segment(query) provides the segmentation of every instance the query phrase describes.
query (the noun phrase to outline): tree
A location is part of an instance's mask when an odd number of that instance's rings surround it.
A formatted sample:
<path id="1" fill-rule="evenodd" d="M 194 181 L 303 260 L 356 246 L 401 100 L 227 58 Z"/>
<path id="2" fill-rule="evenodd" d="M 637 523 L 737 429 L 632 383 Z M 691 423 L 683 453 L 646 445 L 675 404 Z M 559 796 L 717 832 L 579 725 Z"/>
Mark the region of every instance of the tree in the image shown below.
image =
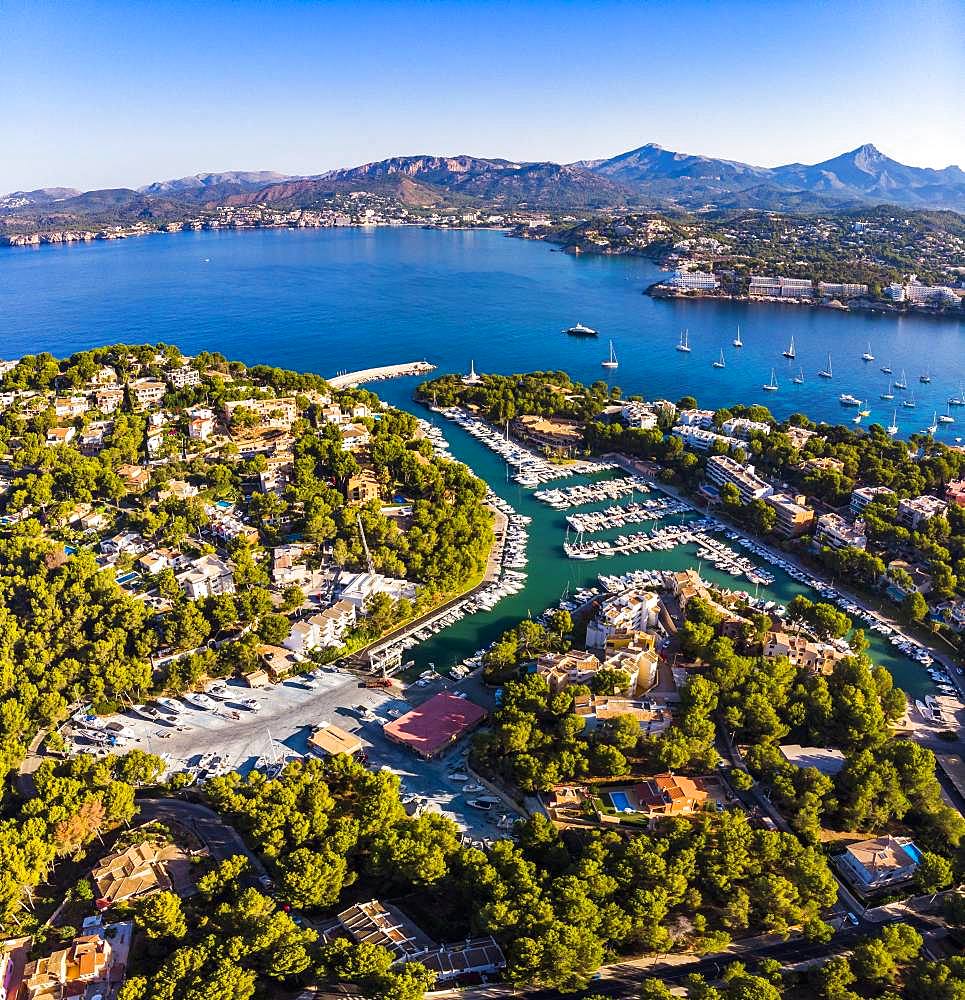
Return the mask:
<path id="1" fill-rule="evenodd" d="M 954 878 L 954 873 L 952 865 L 946 858 L 931 851 L 922 851 L 917 872 L 917 881 L 923 893 L 930 894 L 936 893 L 950 886 Z"/>
<path id="2" fill-rule="evenodd" d="M 345 857 L 328 851 L 322 852 L 301 848 L 288 855 L 281 863 L 280 886 L 287 899 L 296 907 L 322 907 L 334 903 L 338 898 L 346 879 L 347 863 Z"/>
<path id="3" fill-rule="evenodd" d="M 183 938 L 187 933 L 187 922 L 178 896 L 170 891 L 162 891 L 147 898 L 140 904 L 137 915 L 137 923 L 150 939 L 166 938 L 177 939 Z"/>
<path id="4" fill-rule="evenodd" d="M 903 620 L 909 623 L 918 622 L 922 621 L 928 613 L 928 606 L 923 596 L 917 591 L 913 591 L 905 596 L 900 605 L 900 613 Z"/>

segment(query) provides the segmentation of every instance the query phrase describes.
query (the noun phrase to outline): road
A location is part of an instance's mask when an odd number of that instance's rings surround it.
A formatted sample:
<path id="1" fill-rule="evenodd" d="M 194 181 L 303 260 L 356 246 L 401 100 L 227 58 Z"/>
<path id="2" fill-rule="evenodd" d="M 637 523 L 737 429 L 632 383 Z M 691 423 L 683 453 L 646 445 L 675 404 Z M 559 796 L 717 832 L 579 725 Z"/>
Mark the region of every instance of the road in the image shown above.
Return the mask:
<path id="1" fill-rule="evenodd" d="M 734 950 L 700 958 L 696 957 L 674 962 L 660 961 L 659 956 L 602 967 L 598 978 L 594 978 L 585 990 L 574 993 L 564 993 L 557 990 L 520 990 L 508 985 L 484 985 L 460 990 L 456 989 L 430 992 L 426 995 L 433 1000 L 501 1000 L 523 995 L 529 1000 L 576 1000 L 590 996 L 637 997 L 642 984 L 649 979 L 656 979 L 671 985 L 679 985 L 691 974 L 699 974 L 713 981 L 717 980 L 726 966 L 732 962 L 752 957 L 756 960 L 771 958 L 786 966 L 850 951 L 859 940 L 870 935 L 867 930 L 851 928 L 840 932 L 829 943 L 815 943 L 800 939 L 778 942 L 748 951 L 738 945 Z M 914 918 L 904 920 L 925 936 L 944 933 L 932 923 Z"/>
<path id="2" fill-rule="evenodd" d="M 247 857 L 256 875 L 266 875 L 266 869 L 255 853 L 250 851 L 236 829 L 227 823 L 215 812 L 204 805 L 181 799 L 140 799 L 136 800 L 140 810 L 139 819 L 149 822 L 175 822 L 197 835 L 207 848 L 212 858 L 219 862 L 240 854 Z"/>

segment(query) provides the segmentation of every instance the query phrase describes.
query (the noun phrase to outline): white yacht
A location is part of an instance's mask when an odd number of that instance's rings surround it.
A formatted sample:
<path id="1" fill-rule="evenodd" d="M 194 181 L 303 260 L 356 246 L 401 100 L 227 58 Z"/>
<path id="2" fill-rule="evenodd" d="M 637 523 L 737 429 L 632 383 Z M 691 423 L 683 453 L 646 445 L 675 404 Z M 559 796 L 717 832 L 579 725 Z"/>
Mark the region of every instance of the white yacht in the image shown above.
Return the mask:
<path id="1" fill-rule="evenodd" d="M 609 342 L 609 357 L 601 362 L 601 365 L 606 368 L 613 369 L 618 368 L 618 362 L 613 348 L 612 339 Z"/>

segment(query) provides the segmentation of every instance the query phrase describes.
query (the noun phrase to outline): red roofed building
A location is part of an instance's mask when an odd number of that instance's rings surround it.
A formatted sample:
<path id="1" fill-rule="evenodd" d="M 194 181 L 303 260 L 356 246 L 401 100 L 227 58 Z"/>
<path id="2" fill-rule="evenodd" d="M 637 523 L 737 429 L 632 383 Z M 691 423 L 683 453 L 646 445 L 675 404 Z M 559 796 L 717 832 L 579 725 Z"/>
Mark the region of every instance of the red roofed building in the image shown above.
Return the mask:
<path id="1" fill-rule="evenodd" d="M 634 791 L 641 810 L 652 815 L 675 815 L 693 812 L 701 808 L 709 794 L 695 782 L 685 777 L 667 773 L 655 776 L 651 779 L 637 785 Z"/>
<path id="2" fill-rule="evenodd" d="M 431 758 L 454 743 L 486 718 L 486 710 L 473 702 L 448 692 L 441 692 L 399 718 L 385 725 L 384 734 L 390 739 L 411 749 L 424 758 Z"/>

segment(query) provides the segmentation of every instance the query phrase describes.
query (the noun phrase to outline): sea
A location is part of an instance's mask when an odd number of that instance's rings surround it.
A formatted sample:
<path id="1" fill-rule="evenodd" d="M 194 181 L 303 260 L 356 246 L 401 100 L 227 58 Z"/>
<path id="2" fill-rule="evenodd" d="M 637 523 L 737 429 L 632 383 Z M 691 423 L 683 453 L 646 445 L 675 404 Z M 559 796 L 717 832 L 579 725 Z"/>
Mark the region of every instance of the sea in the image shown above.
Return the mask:
<path id="1" fill-rule="evenodd" d="M 190 354 L 207 349 L 250 364 L 261 363 L 331 375 L 368 367 L 426 359 L 445 371 L 499 372 L 563 370 L 584 383 L 604 378 L 628 395 L 674 399 L 689 393 L 704 407 L 760 402 L 780 418 L 799 411 L 816 420 L 850 422 L 855 414 L 837 401 L 846 392 L 869 402 L 870 420 L 886 425 L 895 419 L 903 436 L 924 429 L 965 384 L 965 336 L 959 320 L 918 316 L 893 317 L 784 305 L 653 300 L 643 293 L 662 273 L 643 258 L 567 255 L 542 242 L 516 239 L 492 230 L 442 231 L 409 227 L 185 232 L 61 247 L 0 248 L 0 359 L 47 350 L 57 356 L 108 343 L 167 342 Z M 505 627 L 558 601 L 565 591 L 596 582 L 596 575 L 646 567 L 677 568 L 698 564 L 696 554 L 686 549 L 592 562 L 567 561 L 562 552 L 564 519 L 507 479 L 504 462 L 452 424 L 433 416 L 445 430 L 455 456 L 465 461 L 519 511 L 531 516 L 527 587 L 520 593 L 439 633 L 414 651 L 418 663 L 446 668 L 496 637 Z M 875 635 L 871 652 L 914 697 L 931 689 L 927 674 Z M 416 378 L 371 384 L 384 399 L 429 417 L 412 399 Z M 965 409 L 951 411 L 956 423 L 938 425 L 937 438 L 952 445 L 965 434 Z M 783 603 L 804 589 L 779 572 L 770 597 Z M 886 404 L 877 398 L 904 371 L 910 389 Z M 580 320 L 601 332 L 596 339 L 569 338 L 561 331 Z M 614 371 L 600 367 L 611 341 L 620 366 Z M 703 565 L 703 577 L 731 586 L 733 579 Z M 691 353 L 676 351 L 682 330 L 687 330 Z M 781 357 L 793 337 L 797 354 L 793 362 Z M 830 356 L 834 378 L 819 378 Z M 731 346 L 739 326 L 744 347 Z M 765 391 L 773 373 L 779 390 Z M 724 351 L 725 368 L 711 366 Z M 915 409 L 899 405 L 914 395 Z"/>

